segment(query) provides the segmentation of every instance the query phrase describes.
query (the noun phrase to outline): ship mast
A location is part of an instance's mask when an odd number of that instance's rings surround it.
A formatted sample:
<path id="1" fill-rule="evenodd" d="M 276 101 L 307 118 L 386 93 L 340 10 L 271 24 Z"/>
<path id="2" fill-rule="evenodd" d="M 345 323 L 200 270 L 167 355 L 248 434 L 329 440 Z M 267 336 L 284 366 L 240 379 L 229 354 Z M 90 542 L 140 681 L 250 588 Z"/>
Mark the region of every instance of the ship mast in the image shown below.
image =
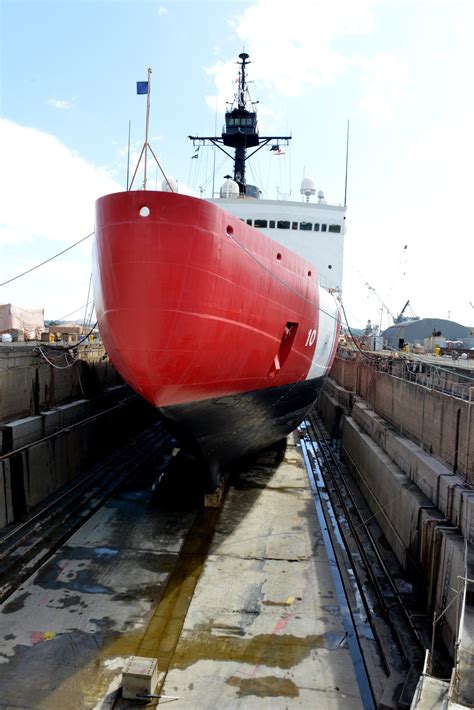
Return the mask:
<path id="1" fill-rule="evenodd" d="M 259 150 L 273 140 L 287 146 L 291 136 L 259 136 L 255 102 L 251 102 L 246 76 L 246 68 L 250 62 L 248 61 L 249 55 L 244 52 L 240 54 L 238 85 L 234 100 L 225 115 L 225 123 L 221 136 L 189 136 L 194 146 L 207 145 L 211 144 L 217 147 L 233 160 L 234 168 L 234 179 L 239 186 L 239 192 L 242 197 L 246 194 L 246 181 L 245 177 L 246 161 L 250 158 Z M 225 150 L 223 146 L 234 149 L 234 155 Z M 247 152 L 249 148 L 256 148 L 249 155 Z"/>

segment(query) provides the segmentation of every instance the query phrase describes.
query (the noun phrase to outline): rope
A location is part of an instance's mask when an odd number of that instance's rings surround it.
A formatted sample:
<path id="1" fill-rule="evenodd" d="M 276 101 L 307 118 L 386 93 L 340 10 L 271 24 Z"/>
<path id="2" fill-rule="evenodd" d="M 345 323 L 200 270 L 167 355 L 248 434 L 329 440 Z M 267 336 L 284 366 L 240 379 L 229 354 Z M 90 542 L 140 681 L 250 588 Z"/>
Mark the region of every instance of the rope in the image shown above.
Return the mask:
<path id="1" fill-rule="evenodd" d="M 79 240 L 63 250 L 42 262 L 31 268 L 11 278 L 4 282 L 0 283 L 0 287 L 6 285 L 27 274 L 39 268 L 49 262 L 65 253 L 87 239 L 94 235 L 95 232 L 91 232 L 91 233 Z"/>

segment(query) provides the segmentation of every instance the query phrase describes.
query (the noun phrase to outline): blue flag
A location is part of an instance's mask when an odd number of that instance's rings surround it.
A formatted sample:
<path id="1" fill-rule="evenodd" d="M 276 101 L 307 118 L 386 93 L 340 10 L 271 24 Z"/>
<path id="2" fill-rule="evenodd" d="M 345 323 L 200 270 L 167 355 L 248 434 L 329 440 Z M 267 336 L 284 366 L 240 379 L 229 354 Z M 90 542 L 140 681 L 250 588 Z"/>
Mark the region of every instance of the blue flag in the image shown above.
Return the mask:
<path id="1" fill-rule="evenodd" d="M 137 93 L 138 95 L 143 94 L 148 94 L 148 81 L 138 81 L 137 83 L 136 81 L 137 89 Z"/>

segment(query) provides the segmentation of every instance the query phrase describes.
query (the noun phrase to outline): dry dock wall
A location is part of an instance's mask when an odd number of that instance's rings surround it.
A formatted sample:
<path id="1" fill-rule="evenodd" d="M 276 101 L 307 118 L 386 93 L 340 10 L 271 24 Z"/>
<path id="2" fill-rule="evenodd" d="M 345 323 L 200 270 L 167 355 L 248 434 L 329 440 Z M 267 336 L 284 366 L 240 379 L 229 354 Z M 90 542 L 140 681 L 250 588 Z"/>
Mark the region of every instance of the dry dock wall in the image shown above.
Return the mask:
<path id="1" fill-rule="evenodd" d="M 404 568 L 410 570 L 420 585 L 428 610 L 440 614 L 456 596 L 461 577 L 465 576 L 465 555 L 467 551 L 467 578 L 474 579 L 474 493 L 472 469 L 474 437 L 472 426 L 474 413 L 468 410 L 474 405 L 439 392 L 427 390 L 419 385 L 401 380 L 366 366 L 362 363 L 338 360 L 324 386 L 318 404 L 318 408 L 332 436 L 341 439 L 341 455 L 352 471 L 387 540 Z M 461 643 L 464 667 L 460 692 L 474 704 L 474 659 L 472 643 L 474 636 L 474 615 L 473 610 L 474 586 L 468 587 L 467 606 Z M 453 651 L 459 615 L 459 604 L 454 601 L 439 624 L 438 629 L 449 651 Z M 454 450 L 457 441 L 458 456 Z"/>
<path id="2" fill-rule="evenodd" d="M 49 364 L 41 354 L 39 349 L 33 346 L 7 346 L 3 344 L 0 347 L 0 423 L 35 415 L 40 412 L 77 399 L 96 395 L 103 389 L 122 382 L 115 369 L 110 363 L 103 346 L 97 345 L 79 346 L 77 359 L 73 366 L 65 369 L 59 369 Z M 64 357 L 59 350 L 43 350 L 51 361 L 60 366 L 65 364 Z"/>
<path id="3" fill-rule="evenodd" d="M 58 369 L 46 361 L 34 347 L 2 347 L 0 349 L 0 528 L 18 521 L 46 498 L 92 466 L 99 456 L 112 449 L 116 442 L 150 421 L 152 410 L 146 403 L 131 392 L 121 381 L 101 346 L 83 347 L 72 367 Z M 48 357 L 58 362 L 58 355 L 54 350 Z"/>
<path id="4" fill-rule="evenodd" d="M 49 496 L 80 474 L 86 473 L 102 454 L 113 449 L 118 440 L 122 440 L 150 420 L 152 410 L 137 396 L 129 394 L 128 388 L 120 386 L 106 392 L 98 401 L 81 400 L 38 416 L 12 422 L 1 427 L 3 449 L 0 458 L 0 529 L 19 520 Z M 43 437 L 44 415 L 55 418 L 56 430 Z M 22 436 L 16 439 L 10 432 L 22 429 Z"/>
<path id="5" fill-rule="evenodd" d="M 474 484 L 474 416 L 472 412 L 474 400 L 474 387 L 471 387 L 471 401 L 423 386 L 378 370 L 374 367 L 359 360 L 346 360 L 337 356 L 331 371 L 331 378 L 344 389 L 358 396 L 370 405 L 373 410 L 396 428 L 400 434 L 412 440 L 428 453 L 440 457 L 453 471 L 462 475 L 468 483 Z"/>

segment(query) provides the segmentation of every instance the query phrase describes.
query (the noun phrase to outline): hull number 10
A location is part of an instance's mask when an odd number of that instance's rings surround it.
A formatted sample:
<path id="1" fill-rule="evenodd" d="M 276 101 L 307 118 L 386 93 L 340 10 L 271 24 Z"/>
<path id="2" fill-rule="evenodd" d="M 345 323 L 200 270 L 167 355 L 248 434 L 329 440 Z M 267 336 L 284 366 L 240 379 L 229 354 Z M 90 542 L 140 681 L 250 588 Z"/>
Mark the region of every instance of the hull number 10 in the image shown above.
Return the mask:
<path id="1" fill-rule="evenodd" d="M 316 329 L 310 329 L 308 332 L 307 338 L 305 343 L 306 344 L 304 345 L 309 347 L 313 345 L 316 339 Z"/>

